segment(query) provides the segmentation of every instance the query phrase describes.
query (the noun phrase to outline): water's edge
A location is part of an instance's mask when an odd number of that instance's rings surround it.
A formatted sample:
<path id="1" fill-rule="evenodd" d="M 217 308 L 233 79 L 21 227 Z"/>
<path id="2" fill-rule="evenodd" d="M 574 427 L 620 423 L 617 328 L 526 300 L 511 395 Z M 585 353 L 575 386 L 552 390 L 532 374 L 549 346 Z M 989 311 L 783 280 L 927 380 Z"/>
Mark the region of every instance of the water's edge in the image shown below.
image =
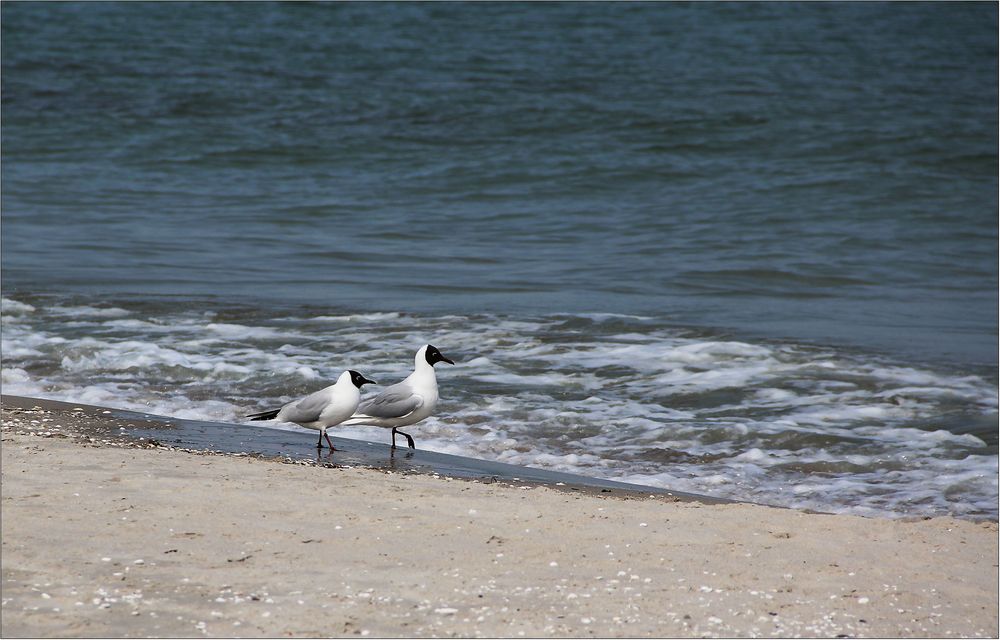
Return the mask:
<path id="1" fill-rule="evenodd" d="M 234 454 L 242 453 L 304 461 L 327 467 L 358 466 L 379 470 L 532 486 L 545 486 L 557 489 L 626 497 L 669 497 L 676 501 L 695 502 L 707 504 L 732 504 L 740 501 L 521 466 L 415 449 L 393 448 L 383 444 L 331 436 L 337 451 L 317 453 L 313 434 L 236 424 L 179 419 L 107 407 L 20 396 L 2 395 L 0 399 L 5 415 L 11 410 L 43 409 L 59 416 L 60 420 L 50 420 L 47 426 L 55 430 L 67 430 L 68 423 L 86 433 L 100 423 L 107 423 L 101 435 L 119 437 L 131 442 L 156 443 L 180 448 Z"/>

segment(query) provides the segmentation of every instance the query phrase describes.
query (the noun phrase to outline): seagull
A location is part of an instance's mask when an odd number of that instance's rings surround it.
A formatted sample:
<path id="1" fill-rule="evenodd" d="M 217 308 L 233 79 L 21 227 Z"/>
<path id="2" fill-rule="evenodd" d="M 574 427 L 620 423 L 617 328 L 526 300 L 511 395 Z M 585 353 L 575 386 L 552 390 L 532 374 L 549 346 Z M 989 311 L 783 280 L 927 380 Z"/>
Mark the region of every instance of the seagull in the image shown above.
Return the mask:
<path id="1" fill-rule="evenodd" d="M 320 434 L 316 449 L 322 449 L 322 438 L 325 437 L 331 451 L 335 449 L 325 429 L 339 424 L 351 416 L 358 407 L 360 399 L 360 388 L 365 384 L 378 384 L 356 371 L 348 370 L 342 373 L 335 384 L 315 392 L 298 400 L 286 404 L 280 408 L 246 416 L 253 421 L 277 419 L 281 421 L 296 423 L 301 426 L 319 430 Z"/>
<path id="2" fill-rule="evenodd" d="M 363 425 L 392 428 L 392 448 L 397 447 L 395 442 L 398 428 L 414 424 L 430 416 L 433 412 L 438 400 L 438 387 L 434 367 L 437 362 L 445 362 L 454 365 L 453 361 L 446 357 L 434 346 L 428 344 L 421 347 L 416 353 L 414 361 L 414 371 L 404 380 L 387 388 L 374 397 L 361 403 L 352 417 L 344 422 L 345 426 Z M 399 434 L 405 436 L 410 448 L 415 448 L 414 439 L 409 435 L 399 430 Z"/>

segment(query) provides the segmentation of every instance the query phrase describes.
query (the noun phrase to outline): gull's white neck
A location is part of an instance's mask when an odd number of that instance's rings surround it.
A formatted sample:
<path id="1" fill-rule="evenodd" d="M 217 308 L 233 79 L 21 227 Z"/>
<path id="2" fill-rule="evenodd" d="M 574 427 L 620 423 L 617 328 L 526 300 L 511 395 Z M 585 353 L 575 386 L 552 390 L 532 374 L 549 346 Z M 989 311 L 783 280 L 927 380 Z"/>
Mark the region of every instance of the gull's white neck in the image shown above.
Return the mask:
<path id="1" fill-rule="evenodd" d="M 410 381 L 417 384 L 437 386 L 434 367 L 427 362 L 426 355 L 426 347 L 423 347 L 417 351 L 414 361 L 414 371 L 409 377 Z"/>

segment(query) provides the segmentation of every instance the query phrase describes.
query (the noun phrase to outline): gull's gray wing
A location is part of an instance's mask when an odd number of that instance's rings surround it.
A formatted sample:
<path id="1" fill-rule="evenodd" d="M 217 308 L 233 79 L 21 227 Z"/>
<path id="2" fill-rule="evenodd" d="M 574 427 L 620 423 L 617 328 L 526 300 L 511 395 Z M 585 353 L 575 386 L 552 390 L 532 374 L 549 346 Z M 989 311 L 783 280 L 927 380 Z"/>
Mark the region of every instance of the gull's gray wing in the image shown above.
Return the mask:
<path id="1" fill-rule="evenodd" d="M 329 403 L 330 399 L 329 386 L 284 406 L 279 413 L 278 418 L 282 420 L 297 423 L 306 423 L 315 421 L 319 419 L 322 412 Z"/>
<path id="2" fill-rule="evenodd" d="M 423 404 L 423 399 L 419 396 L 413 394 L 409 385 L 397 384 L 389 387 L 375 397 L 360 404 L 355 415 L 362 415 L 380 418 L 400 418 L 410 413 Z"/>

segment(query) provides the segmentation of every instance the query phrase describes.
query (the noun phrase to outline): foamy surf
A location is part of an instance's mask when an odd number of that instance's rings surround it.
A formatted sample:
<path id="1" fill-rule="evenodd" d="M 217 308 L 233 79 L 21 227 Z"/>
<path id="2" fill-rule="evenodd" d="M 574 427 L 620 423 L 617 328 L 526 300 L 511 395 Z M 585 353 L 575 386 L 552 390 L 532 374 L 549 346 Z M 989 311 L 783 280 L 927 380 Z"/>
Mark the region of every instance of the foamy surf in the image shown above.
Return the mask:
<path id="1" fill-rule="evenodd" d="M 411 429 L 420 448 L 727 498 L 862 515 L 952 515 L 971 518 L 997 518 L 997 384 L 981 376 L 887 361 L 872 355 L 807 345 L 732 339 L 670 326 L 654 318 L 606 314 L 509 317 L 482 315 L 436 317 L 394 313 L 274 314 L 228 308 L 191 311 L 117 303 L 108 306 L 3 298 L 3 393 L 110 406 L 189 419 L 240 422 L 247 413 L 281 404 L 330 383 L 344 368 L 357 368 L 378 381 L 406 376 L 413 346 L 432 341 L 460 364 L 439 373 L 442 396 L 437 415 Z M 377 428 L 337 428 L 338 435 L 372 441 L 385 441 L 387 433 Z"/>

